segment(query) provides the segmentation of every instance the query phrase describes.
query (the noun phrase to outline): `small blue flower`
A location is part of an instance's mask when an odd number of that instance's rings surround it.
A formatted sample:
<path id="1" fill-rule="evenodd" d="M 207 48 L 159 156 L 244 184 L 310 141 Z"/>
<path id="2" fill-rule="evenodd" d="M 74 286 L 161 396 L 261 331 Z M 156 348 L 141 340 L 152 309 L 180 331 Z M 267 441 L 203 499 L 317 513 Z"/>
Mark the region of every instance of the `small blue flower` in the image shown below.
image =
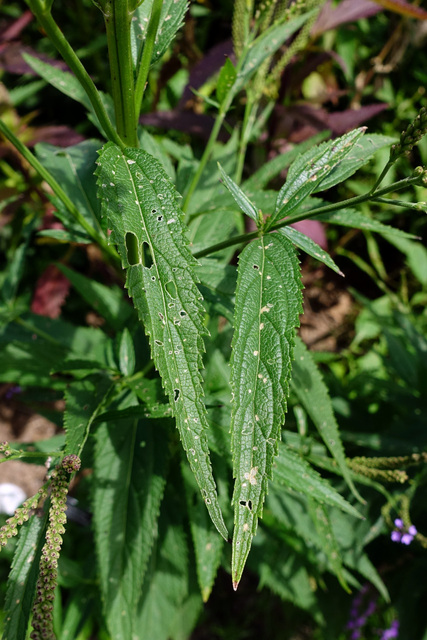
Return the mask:
<path id="1" fill-rule="evenodd" d="M 398 542 L 407 546 L 412 542 L 414 538 L 417 533 L 416 527 L 412 524 L 407 530 L 403 522 L 399 517 L 394 520 L 395 530 L 391 534 L 391 540 L 394 542 Z"/>

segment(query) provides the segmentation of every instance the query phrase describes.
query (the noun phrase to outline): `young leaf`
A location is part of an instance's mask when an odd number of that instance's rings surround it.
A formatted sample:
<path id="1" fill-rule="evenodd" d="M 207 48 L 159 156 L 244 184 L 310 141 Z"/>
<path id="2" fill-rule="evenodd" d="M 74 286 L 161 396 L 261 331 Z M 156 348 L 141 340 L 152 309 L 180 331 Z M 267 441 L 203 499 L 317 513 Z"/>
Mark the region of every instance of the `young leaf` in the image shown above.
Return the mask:
<path id="1" fill-rule="evenodd" d="M 135 623 L 135 640 L 168 640 L 173 634 L 174 619 L 188 594 L 188 548 L 185 534 L 182 524 L 182 517 L 177 508 L 177 494 L 172 494 L 167 492 L 165 497 L 159 522 L 159 534 L 152 552 L 143 588 L 142 596 Z"/>
<path id="2" fill-rule="evenodd" d="M 358 140 L 347 157 L 335 167 L 335 168 L 321 183 L 319 190 L 325 191 L 345 180 L 369 162 L 377 150 L 388 147 L 396 141 L 396 139 L 388 136 L 375 134 L 365 135 Z"/>
<path id="3" fill-rule="evenodd" d="M 185 15 L 189 5 L 188 0 L 163 0 L 162 10 L 151 61 L 151 66 L 162 57 L 173 40 L 177 32 L 183 24 Z M 152 12 L 153 0 L 144 0 L 136 10 L 131 23 L 132 28 L 131 32 L 132 54 L 134 65 L 136 67 L 141 56 L 146 36 L 146 32 L 149 20 Z"/>
<path id="4" fill-rule="evenodd" d="M 264 164 L 243 183 L 243 186 L 247 192 L 253 193 L 265 188 L 272 179 L 276 177 L 279 173 L 285 169 L 299 156 L 303 153 L 324 140 L 331 134 L 328 130 L 315 135 L 307 140 L 296 145 L 291 149 L 275 157 Z"/>
<path id="5" fill-rule="evenodd" d="M 255 206 L 249 199 L 236 183 L 227 175 L 219 163 L 218 162 L 218 167 L 224 184 L 230 192 L 234 199 L 237 204 L 242 211 L 256 222 L 259 222 L 258 212 Z"/>
<path id="6" fill-rule="evenodd" d="M 279 229 L 279 232 L 286 236 L 295 246 L 304 251 L 309 255 L 322 262 L 327 266 L 340 275 L 344 275 L 328 253 L 324 250 L 308 236 L 289 226 Z"/>
<path id="7" fill-rule="evenodd" d="M 308 151 L 294 161 L 289 170 L 286 182 L 278 193 L 275 212 L 270 216 L 269 227 L 278 220 L 291 214 L 310 195 L 321 188 L 322 182 L 350 152 L 356 142 L 365 133 L 365 128 L 358 128 L 334 140 L 324 143 Z"/>
<path id="8" fill-rule="evenodd" d="M 365 503 L 354 486 L 351 475 L 346 463 L 344 450 L 327 388 L 315 363 L 309 351 L 300 338 L 295 339 L 295 358 L 292 369 L 292 387 L 310 417 L 318 430 L 325 444 L 338 465 L 343 476 L 354 495 L 360 502 Z"/>
<path id="9" fill-rule="evenodd" d="M 216 96 L 219 103 L 221 104 L 223 101 L 234 82 L 236 77 L 236 71 L 234 66 L 229 57 L 226 60 L 220 72 L 216 89 Z"/>
<path id="10" fill-rule="evenodd" d="M 64 426 L 66 433 L 66 455 L 73 454 L 80 457 L 91 428 L 92 423 L 95 419 L 102 408 L 105 399 L 114 383 L 105 375 L 99 374 L 80 381 L 71 382 L 67 390 L 65 396 L 66 408 L 64 416 Z"/>
<path id="11" fill-rule="evenodd" d="M 294 332 L 301 309 L 301 286 L 299 265 L 293 245 L 283 235 L 276 234 L 253 241 L 240 254 L 235 311 L 235 331 L 233 342 L 231 385 L 234 395 L 231 427 L 233 458 L 233 473 L 236 480 L 233 498 L 235 517 L 233 544 L 232 577 L 234 588 L 238 585 L 263 506 L 274 457 L 277 453 L 281 429 L 285 414 L 293 354 Z"/>
<path id="12" fill-rule="evenodd" d="M 150 422 L 140 423 L 134 420 L 120 424 L 120 429 L 114 424 L 102 424 L 97 431 L 97 442 L 95 454 L 95 480 L 93 492 L 93 504 L 95 536 L 100 582 L 108 628 L 114 640 L 128 640 L 135 637 L 136 629 L 135 616 L 149 556 L 155 540 L 160 505 L 165 485 L 167 447 L 165 445 L 165 435 L 158 425 L 152 427 Z"/>
<path id="13" fill-rule="evenodd" d="M 44 535 L 47 522 L 48 511 L 47 509 L 42 517 L 35 515 L 31 517 L 28 523 L 24 524 L 20 532 L 8 581 L 8 588 L 6 596 L 5 609 L 7 613 L 4 624 L 3 640 L 26 638 L 28 626 L 31 615 L 37 580 L 39 563 L 41 555 L 41 551 L 45 541 Z"/>
<path id="14" fill-rule="evenodd" d="M 206 431 L 208 427 L 200 372 L 204 327 L 202 320 L 202 308 L 193 267 L 195 263 L 184 241 L 181 214 L 173 186 L 158 161 L 144 151 L 128 148 L 123 154 L 115 145 L 108 143 L 102 152 L 97 172 L 103 209 L 112 230 L 111 238 L 118 246 L 123 265 L 127 270 L 127 286 L 150 340 L 152 356 L 161 376 L 174 413 L 185 451 L 214 524 L 226 540 L 228 536 L 219 505 L 210 462 Z M 153 263 L 150 267 L 144 265 L 144 251 Z"/>

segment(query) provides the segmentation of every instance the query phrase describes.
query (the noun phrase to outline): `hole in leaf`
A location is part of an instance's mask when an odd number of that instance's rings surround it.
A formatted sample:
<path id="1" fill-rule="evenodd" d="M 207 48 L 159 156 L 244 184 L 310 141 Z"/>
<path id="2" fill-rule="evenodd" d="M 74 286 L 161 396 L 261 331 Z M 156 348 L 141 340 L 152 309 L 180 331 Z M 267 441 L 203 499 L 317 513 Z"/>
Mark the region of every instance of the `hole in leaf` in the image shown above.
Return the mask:
<path id="1" fill-rule="evenodd" d="M 180 390 L 178 389 L 174 389 L 174 400 L 176 403 L 179 398 L 180 394 Z"/>
<path id="2" fill-rule="evenodd" d="M 160 342 L 162 341 L 156 339 L 155 342 L 157 345 L 162 347 L 163 346 L 163 342 Z"/>
<path id="3" fill-rule="evenodd" d="M 136 265 L 141 263 L 139 252 L 139 247 L 138 240 L 135 234 L 131 232 L 127 232 L 125 238 L 125 242 L 127 258 L 130 265 Z"/>
<path id="4" fill-rule="evenodd" d="M 173 281 L 168 281 L 165 285 L 165 289 L 166 291 L 172 299 L 176 299 L 177 297 L 177 292 L 175 284 Z"/>
<path id="5" fill-rule="evenodd" d="M 247 505 L 250 511 L 251 509 L 252 511 L 252 503 L 250 499 L 247 504 Z"/>
<path id="6" fill-rule="evenodd" d="M 146 268 L 151 268 L 152 264 L 153 266 L 153 261 L 149 244 L 147 242 L 143 242 L 142 246 L 142 250 L 144 259 L 144 264 Z"/>
<path id="7" fill-rule="evenodd" d="M 255 264 L 253 266 L 254 269 L 259 270 L 259 266 Z"/>
<path id="8" fill-rule="evenodd" d="M 151 213 L 153 214 L 157 213 L 157 209 L 152 209 Z"/>
<path id="9" fill-rule="evenodd" d="M 159 222 L 163 220 L 163 216 L 162 215 L 158 215 L 160 216 L 157 216 L 157 221 L 159 221 Z"/>
<path id="10" fill-rule="evenodd" d="M 185 311 L 183 310 L 180 311 L 180 316 L 183 317 L 185 317 L 187 315 Z"/>

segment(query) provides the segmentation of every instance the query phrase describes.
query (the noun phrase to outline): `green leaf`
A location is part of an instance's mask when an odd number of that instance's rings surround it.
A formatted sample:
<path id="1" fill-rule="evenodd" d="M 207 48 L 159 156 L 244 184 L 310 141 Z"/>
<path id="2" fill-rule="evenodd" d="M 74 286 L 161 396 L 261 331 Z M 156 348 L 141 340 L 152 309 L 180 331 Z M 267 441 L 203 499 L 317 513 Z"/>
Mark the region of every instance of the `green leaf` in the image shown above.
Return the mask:
<path id="1" fill-rule="evenodd" d="M 400 251 L 405 254 L 409 268 L 411 269 L 414 275 L 419 281 L 419 282 L 425 286 L 427 285 L 427 250 L 422 243 L 398 237 L 387 235 L 386 239 Z"/>
<path id="2" fill-rule="evenodd" d="M 291 149 L 277 156 L 265 163 L 242 184 L 246 192 L 253 193 L 265 188 L 272 179 L 276 177 L 279 173 L 285 169 L 300 155 L 322 141 L 330 135 L 330 131 L 324 131 L 312 137 L 307 140 L 296 145 Z"/>
<path id="3" fill-rule="evenodd" d="M 177 32 L 183 24 L 185 15 L 189 5 L 188 0 L 163 0 L 161 15 L 154 46 L 151 62 L 151 66 L 162 57 L 173 40 Z M 134 65 L 136 68 L 141 57 L 153 4 L 153 0 L 144 0 L 136 10 L 131 23 L 131 36 L 132 56 Z"/>
<path id="4" fill-rule="evenodd" d="M 196 254 L 201 251 L 212 245 L 228 239 L 232 236 L 243 232 L 244 228 L 240 211 L 230 210 L 224 208 L 208 212 L 194 217 L 189 224 L 188 237 L 192 245 L 192 253 Z M 235 251 L 235 247 L 228 247 L 216 253 L 215 256 L 218 261 L 228 263 L 231 259 Z"/>
<path id="5" fill-rule="evenodd" d="M 177 511 L 177 494 L 166 494 L 159 523 L 159 535 L 152 552 L 143 588 L 143 592 L 135 624 L 135 640 L 169 640 L 174 631 L 174 620 L 188 593 L 188 549 L 185 535 L 182 524 L 182 516 Z"/>
<path id="6" fill-rule="evenodd" d="M 344 576 L 342 561 L 339 546 L 334 534 L 330 518 L 328 512 L 324 506 L 318 503 L 308 495 L 308 504 L 311 517 L 322 544 L 322 548 L 329 561 L 332 570 L 336 575 L 342 587 L 349 593 L 351 593 Z"/>
<path id="7" fill-rule="evenodd" d="M 236 69 L 228 56 L 220 72 L 217 84 L 216 91 L 216 95 L 217 99 L 220 104 L 223 102 L 234 82 L 236 78 Z"/>
<path id="8" fill-rule="evenodd" d="M 120 341 L 119 350 L 119 358 L 120 370 L 124 376 L 130 376 L 133 374 L 135 367 L 135 353 L 134 346 L 131 334 L 126 327 L 125 327 L 122 333 Z"/>
<path id="9" fill-rule="evenodd" d="M 102 316 L 113 329 L 120 330 L 130 319 L 134 312 L 131 305 L 123 296 L 123 290 L 115 285 L 106 286 L 73 270 L 58 262 L 57 266 L 70 281 L 84 300 L 98 313 Z"/>
<path id="10" fill-rule="evenodd" d="M 357 510 L 338 493 L 329 482 L 322 477 L 306 460 L 283 443 L 279 445 L 279 454 L 274 465 L 274 482 L 284 484 L 290 488 L 316 500 L 320 503 L 325 503 L 338 508 L 351 515 L 358 518 L 362 517 Z"/>
<path id="11" fill-rule="evenodd" d="M 286 236 L 295 246 L 304 251 L 309 255 L 323 263 L 337 273 L 342 276 L 344 275 L 329 254 L 318 245 L 308 236 L 289 226 L 279 229 L 279 232 Z"/>
<path id="12" fill-rule="evenodd" d="M 43 237 L 52 238 L 60 242 L 67 243 L 90 244 L 94 241 L 85 233 L 81 232 L 77 229 L 70 230 L 60 229 L 46 229 L 38 232 L 37 234 L 39 237 Z"/>
<path id="13" fill-rule="evenodd" d="M 79 81 L 72 73 L 64 71 L 56 66 L 46 63 L 41 60 L 26 53 L 21 54 L 26 62 L 36 73 L 59 91 L 86 107 L 91 114 L 91 117 L 100 131 L 104 133 L 94 113 L 92 105 L 85 91 Z M 114 109 L 111 97 L 103 92 L 99 91 L 99 95 L 112 123 L 115 123 Z"/>
<path id="14" fill-rule="evenodd" d="M 224 540 L 216 534 L 215 530 L 212 529 L 208 515 L 202 501 L 200 499 L 198 488 L 193 475 L 186 464 L 182 464 L 182 471 L 190 525 L 196 558 L 196 566 L 198 582 L 204 603 L 208 601 L 220 563 Z"/>
<path id="15" fill-rule="evenodd" d="M 293 245 L 283 235 L 276 234 L 257 239 L 247 246 L 240 255 L 235 310 L 235 331 L 233 342 L 231 385 L 234 395 L 231 427 L 233 458 L 233 474 L 236 479 L 233 500 L 235 512 L 234 523 L 232 574 L 234 589 L 238 585 L 262 509 L 272 468 L 273 458 L 277 455 L 280 433 L 285 414 L 293 354 L 294 332 L 301 309 L 301 286 L 299 265 Z"/>
<path id="16" fill-rule="evenodd" d="M 43 518 L 35 515 L 30 518 L 29 522 L 24 524 L 20 531 L 9 578 L 5 606 L 7 613 L 4 625 L 3 640 L 22 639 L 27 638 L 27 631 L 32 609 L 36 588 L 41 551 L 45 541 L 44 536 L 48 513 L 46 509 Z"/>
<path id="17" fill-rule="evenodd" d="M 126 640 L 137 637 L 138 628 L 135 619 L 148 559 L 155 540 L 160 503 L 164 492 L 165 482 L 167 447 L 165 443 L 165 434 L 158 424 L 154 427 L 148 422 L 138 424 L 135 420 L 117 428 L 115 424 L 104 424 L 98 427 L 96 438 L 93 503 L 95 538 L 101 589 L 107 625 L 114 640 Z"/>
<path id="18" fill-rule="evenodd" d="M 358 128 L 334 140 L 323 143 L 306 152 L 295 160 L 290 167 L 286 180 L 277 197 L 276 208 L 269 221 L 269 227 L 278 220 L 287 216 L 297 209 L 306 198 L 321 188 L 323 181 L 350 152 L 355 144 L 364 133 L 366 128 Z"/>
<path id="19" fill-rule="evenodd" d="M 105 400 L 114 383 L 106 376 L 99 374 L 80 381 L 71 382 L 67 390 L 65 396 L 66 407 L 64 417 L 64 427 L 66 431 L 66 455 L 74 454 L 80 457 L 90 431 L 92 423 L 102 409 Z"/>
<path id="20" fill-rule="evenodd" d="M 294 391 L 318 430 L 325 444 L 337 463 L 343 476 L 354 495 L 360 502 L 364 502 L 355 487 L 345 460 L 345 454 L 334 413 L 330 397 L 326 386 L 311 354 L 300 338 L 295 339 L 295 358 L 292 369 L 292 387 Z"/>
<path id="21" fill-rule="evenodd" d="M 319 190 L 324 191 L 342 182 L 352 175 L 362 167 L 367 164 L 378 150 L 388 147 L 397 140 L 391 137 L 377 134 L 371 134 L 365 135 L 358 140 L 347 157 L 335 167 L 333 171 L 322 181 Z"/>
<path id="22" fill-rule="evenodd" d="M 162 139 L 158 139 L 149 133 L 144 129 L 140 128 L 138 135 L 140 143 L 140 147 L 145 151 L 153 156 L 160 161 L 165 171 L 172 181 L 175 182 L 176 176 L 174 166 L 167 153 Z"/>
<path id="23" fill-rule="evenodd" d="M 316 214 L 315 219 L 320 221 L 343 226 L 350 227 L 367 231 L 377 232 L 389 236 L 394 236 L 413 240 L 417 237 L 397 228 L 386 225 L 361 213 L 354 209 L 344 208 L 339 211 L 317 215 Z"/>
<path id="24" fill-rule="evenodd" d="M 265 60 L 273 55 L 282 45 L 291 36 L 314 14 L 313 9 L 284 23 L 274 25 L 265 31 L 255 40 L 251 44 L 246 52 L 242 65 L 237 75 L 232 91 L 234 95 L 243 88 Z"/>
<path id="25" fill-rule="evenodd" d="M 86 140 L 76 145 L 66 148 L 56 147 L 46 143 L 36 144 L 36 155 L 40 162 L 53 176 L 89 223 L 95 228 L 100 228 L 99 222 L 100 218 L 100 204 L 96 194 L 96 182 L 93 175 L 96 165 L 98 151 L 103 143 L 96 140 Z"/>
<path id="26" fill-rule="evenodd" d="M 226 540 L 228 536 L 219 506 L 210 461 L 206 431 L 208 427 L 200 372 L 203 343 L 202 335 L 206 332 L 202 320 L 203 310 L 193 268 L 194 261 L 184 240 L 180 209 L 177 203 L 177 195 L 169 179 L 158 162 L 150 155 L 138 149 L 128 149 L 123 153 L 114 145 L 108 143 L 102 152 L 97 172 L 103 208 L 112 230 L 111 238 L 118 246 L 123 265 L 127 268 L 127 286 L 150 341 L 153 359 L 161 377 L 176 419 L 182 442 L 213 522 Z M 144 246 L 152 261 L 152 267 L 143 266 Z M 136 249 L 132 255 L 128 249 L 131 245 Z"/>
<path id="27" fill-rule="evenodd" d="M 218 162 L 218 167 L 224 184 L 230 192 L 240 209 L 257 223 L 259 222 L 259 217 L 258 212 L 255 206 L 249 199 L 236 183 L 227 175 L 219 163 Z"/>

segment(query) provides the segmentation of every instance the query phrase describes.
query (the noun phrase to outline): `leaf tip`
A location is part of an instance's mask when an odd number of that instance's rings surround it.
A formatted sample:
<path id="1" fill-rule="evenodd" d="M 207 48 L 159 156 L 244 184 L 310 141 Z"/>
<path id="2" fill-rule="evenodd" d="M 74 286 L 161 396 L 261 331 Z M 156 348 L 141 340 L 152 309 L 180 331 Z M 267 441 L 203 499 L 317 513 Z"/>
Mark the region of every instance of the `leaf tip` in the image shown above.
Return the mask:
<path id="1" fill-rule="evenodd" d="M 237 591 L 238 585 L 239 585 L 239 581 L 233 581 L 233 590 L 236 591 Z"/>

